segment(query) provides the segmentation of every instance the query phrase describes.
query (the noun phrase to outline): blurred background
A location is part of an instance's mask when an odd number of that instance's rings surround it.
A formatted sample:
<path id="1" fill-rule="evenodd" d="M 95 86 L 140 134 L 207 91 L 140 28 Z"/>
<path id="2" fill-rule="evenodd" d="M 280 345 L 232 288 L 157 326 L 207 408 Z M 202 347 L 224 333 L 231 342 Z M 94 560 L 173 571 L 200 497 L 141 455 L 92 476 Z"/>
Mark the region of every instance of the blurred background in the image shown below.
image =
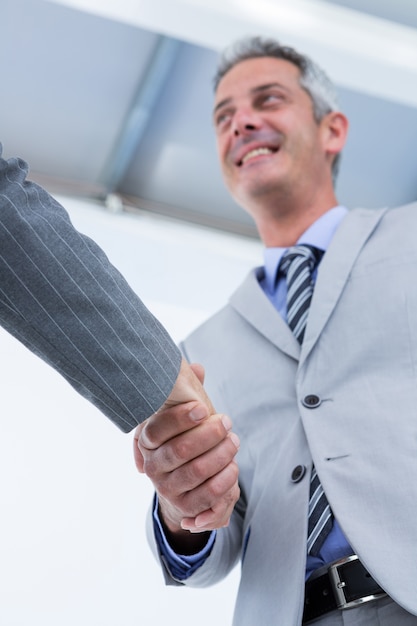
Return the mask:
<path id="1" fill-rule="evenodd" d="M 217 163 L 211 122 L 212 82 L 218 51 L 238 37 L 252 33 L 274 36 L 317 59 L 339 87 L 341 107 L 350 117 L 351 129 L 338 185 L 339 200 L 351 208 L 358 206 L 375 207 L 405 203 L 417 198 L 415 146 L 417 142 L 417 9 L 415 0 L 256 0 L 55 0 L 0 0 L 0 21 L 2 28 L 0 122 L 4 153 L 23 156 L 30 164 L 34 175 L 51 188 L 90 197 L 103 197 L 115 193 L 127 205 L 253 236 L 253 222 L 232 202 L 223 186 Z"/>
<path id="2" fill-rule="evenodd" d="M 238 37 L 249 34 L 270 35 L 311 55 L 323 66 L 339 88 L 341 106 L 352 123 L 337 185 L 338 199 L 347 206 L 391 206 L 417 200 L 415 145 L 417 141 L 417 7 L 414 0 L 157 0 L 0 0 L 1 47 L 0 136 L 4 156 L 20 156 L 30 163 L 30 177 L 43 185 L 65 205 L 78 229 L 95 239 L 177 341 L 222 305 L 252 266 L 262 264 L 262 250 L 251 219 L 229 197 L 220 178 L 211 123 L 212 81 L 219 50 Z M 146 544 L 143 521 L 153 492 L 146 478 L 136 474 L 131 455 L 132 437 L 121 433 L 52 371 L 4 332 L 0 331 L 2 418 L 0 445 L 0 626 L 122 626 L 147 625 L 230 624 L 239 573 L 237 569 L 224 583 L 208 590 L 167 589 Z"/>

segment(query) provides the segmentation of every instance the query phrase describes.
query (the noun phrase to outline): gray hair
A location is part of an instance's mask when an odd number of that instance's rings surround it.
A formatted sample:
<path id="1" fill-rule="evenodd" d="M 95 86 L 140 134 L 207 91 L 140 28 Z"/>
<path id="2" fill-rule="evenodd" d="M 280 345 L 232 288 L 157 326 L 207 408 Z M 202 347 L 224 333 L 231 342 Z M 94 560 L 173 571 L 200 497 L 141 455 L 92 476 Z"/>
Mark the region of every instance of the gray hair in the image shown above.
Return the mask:
<path id="1" fill-rule="evenodd" d="M 307 56 L 300 53 L 292 47 L 281 45 L 278 41 L 257 36 L 244 38 L 236 42 L 226 49 L 221 55 L 213 81 L 215 91 L 221 79 L 236 65 L 245 60 L 262 57 L 271 57 L 289 61 L 299 68 L 300 74 L 300 85 L 309 95 L 312 101 L 314 118 L 319 123 L 327 113 L 339 109 L 337 93 L 334 85 L 322 68 Z M 334 180 L 339 169 L 340 154 L 335 157 L 332 166 Z"/>

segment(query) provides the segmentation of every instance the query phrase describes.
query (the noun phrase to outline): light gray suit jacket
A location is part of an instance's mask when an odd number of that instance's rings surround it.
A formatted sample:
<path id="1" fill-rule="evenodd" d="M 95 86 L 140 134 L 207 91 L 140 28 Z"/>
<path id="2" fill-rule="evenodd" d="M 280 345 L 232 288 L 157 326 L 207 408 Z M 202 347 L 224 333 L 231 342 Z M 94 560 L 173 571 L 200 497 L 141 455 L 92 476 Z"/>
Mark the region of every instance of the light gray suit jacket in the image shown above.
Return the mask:
<path id="1" fill-rule="evenodd" d="M 396 602 L 412 613 L 417 613 L 417 204 L 392 210 L 356 210 L 349 213 L 337 232 L 319 268 L 308 324 L 302 348 L 260 288 L 257 277 L 263 270 L 254 271 L 232 297 L 228 305 L 186 340 L 183 348 L 188 358 L 206 366 L 206 387 L 217 409 L 230 414 L 242 442 L 238 457 L 242 495 L 229 527 L 219 530 L 212 553 L 204 564 L 185 583 L 192 586 L 207 586 L 223 578 L 240 559 L 242 571 L 234 622 L 238 626 L 259 624 L 300 625 L 302 617 L 305 570 L 309 478 L 313 460 L 335 515 L 352 546 L 372 575 Z M 307 395 L 317 395 L 321 403 L 313 409 L 303 403 Z M 304 477 L 295 483 L 292 472 L 298 465 L 307 468 Z M 166 571 L 166 582 L 175 584 Z"/>
<path id="2" fill-rule="evenodd" d="M 0 159 L 0 324 L 30 349 L 59 371 L 77 391 L 87 398 L 124 431 L 129 431 L 157 410 L 169 395 L 177 377 L 181 360 L 181 353 L 164 329 L 139 299 L 99 247 L 90 239 L 75 230 L 66 211 L 42 188 L 26 179 L 28 167 L 21 159 Z"/>

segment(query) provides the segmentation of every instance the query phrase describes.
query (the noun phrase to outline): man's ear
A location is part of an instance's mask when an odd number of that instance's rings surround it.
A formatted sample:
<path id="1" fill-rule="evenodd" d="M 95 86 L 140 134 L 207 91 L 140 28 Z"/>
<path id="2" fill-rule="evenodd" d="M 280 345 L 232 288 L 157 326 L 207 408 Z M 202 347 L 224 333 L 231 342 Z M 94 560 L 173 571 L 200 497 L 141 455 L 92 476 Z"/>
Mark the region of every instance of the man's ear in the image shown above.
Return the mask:
<path id="1" fill-rule="evenodd" d="M 332 111 L 325 116 L 322 121 L 322 127 L 324 146 L 325 152 L 329 155 L 334 157 L 341 152 L 345 144 L 347 138 L 349 122 L 347 118 L 343 113 L 336 111 Z"/>

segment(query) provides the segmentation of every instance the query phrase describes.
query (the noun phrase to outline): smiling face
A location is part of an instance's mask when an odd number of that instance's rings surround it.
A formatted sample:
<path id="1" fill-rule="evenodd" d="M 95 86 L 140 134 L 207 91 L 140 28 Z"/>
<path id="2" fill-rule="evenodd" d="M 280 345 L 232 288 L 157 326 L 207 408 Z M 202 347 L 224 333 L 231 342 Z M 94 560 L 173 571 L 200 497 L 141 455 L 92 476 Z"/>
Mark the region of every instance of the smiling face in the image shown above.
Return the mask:
<path id="1" fill-rule="evenodd" d="M 326 150 L 325 118 L 319 123 L 314 119 L 312 102 L 309 94 L 300 86 L 300 70 L 291 62 L 281 59 L 269 57 L 259 57 L 239 62 L 224 75 L 217 88 L 214 110 L 214 120 L 219 158 L 225 182 L 233 197 L 256 218 L 256 214 L 265 203 L 272 205 L 292 193 L 309 192 L 324 181 L 326 185 L 331 185 L 331 160 Z"/>

